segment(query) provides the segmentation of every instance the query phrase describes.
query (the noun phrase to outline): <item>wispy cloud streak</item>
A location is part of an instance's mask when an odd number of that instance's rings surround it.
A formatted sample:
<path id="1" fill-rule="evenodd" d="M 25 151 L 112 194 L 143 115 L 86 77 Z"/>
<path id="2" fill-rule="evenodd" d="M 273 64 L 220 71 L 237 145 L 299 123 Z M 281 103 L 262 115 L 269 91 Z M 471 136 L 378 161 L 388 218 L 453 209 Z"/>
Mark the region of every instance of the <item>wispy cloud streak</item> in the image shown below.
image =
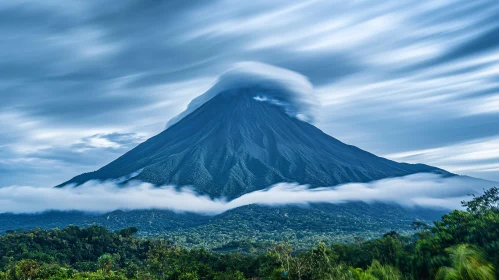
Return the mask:
<path id="1" fill-rule="evenodd" d="M 447 146 L 418 150 L 408 151 L 399 153 L 384 155 L 388 158 L 399 161 L 414 163 L 424 162 L 428 164 L 434 165 L 455 173 L 470 173 L 483 174 L 499 172 L 499 137 L 488 137 L 486 138 L 463 142 Z"/>
<path id="2" fill-rule="evenodd" d="M 470 1 L 456 0 L 434 1 L 403 0 L 397 1 L 303 1 L 297 4 L 282 0 L 268 1 L 153 1 L 127 0 L 115 5 L 102 5 L 101 1 L 1 1 L 0 6 L 2 49 L 0 56 L 0 121 L 0 184 L 56 184 L 83 172 L 91 171 L 116 158 L 120 154 L 103 152 L 100 160 L 88 160 L 85 156 L 71 158 L 71 164 L 57 158 L 58 152 L 71 144 L 96 134 L 135 133 L 148 138 L 160 132 L 168 120 L 185 110 L 191 100 L 209 89 L 219 75 L 236 63 L 243 61 L 257 61 L 298 72 L 310 80 L 324 106 L 318 110 L 320 116 L 315 124 L 334 137 L 380 155 L 443 147 L 499 135 L 498 91 L 499 87 L 499 2 L 495 0 Z M 463 170 L 467 174 L 499 180 L 498 172 L 474 173 Z M 44 151 L 44 158 L 32 157 L 33 152 Z M 477 167 L 499 162 L 477 163 Z M 54 173 L 46 166 L 58 166 Z M 446 165 L 459 165 L 457 161 Z"/>

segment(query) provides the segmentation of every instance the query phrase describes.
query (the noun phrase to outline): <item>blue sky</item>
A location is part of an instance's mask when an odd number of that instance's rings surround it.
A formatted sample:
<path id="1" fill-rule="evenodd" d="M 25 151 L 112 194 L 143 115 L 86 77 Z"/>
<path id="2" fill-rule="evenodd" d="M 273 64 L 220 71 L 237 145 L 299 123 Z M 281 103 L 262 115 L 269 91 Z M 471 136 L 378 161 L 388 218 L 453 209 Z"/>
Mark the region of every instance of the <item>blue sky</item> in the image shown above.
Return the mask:
<path id="1" fill-rule="evenodd" d="M 53 186 L 81 173 L 95 170 L 162 130 L 168 120 L 185 109 L 190 100 L 206 91 L 224 71 L 240 61 L 257 61 L 293 70 L 308 77 L 321 104 L 314 124 L 336 138 L 382 156 L 399 161 L 427 163 L 457 173 L 499 181 L 499 5 L 498 1 L 337 1 L 138 1 L 46 1 L 4 1 L 0 3 L 0 124 L 0 186 L 20 185 Z"/>

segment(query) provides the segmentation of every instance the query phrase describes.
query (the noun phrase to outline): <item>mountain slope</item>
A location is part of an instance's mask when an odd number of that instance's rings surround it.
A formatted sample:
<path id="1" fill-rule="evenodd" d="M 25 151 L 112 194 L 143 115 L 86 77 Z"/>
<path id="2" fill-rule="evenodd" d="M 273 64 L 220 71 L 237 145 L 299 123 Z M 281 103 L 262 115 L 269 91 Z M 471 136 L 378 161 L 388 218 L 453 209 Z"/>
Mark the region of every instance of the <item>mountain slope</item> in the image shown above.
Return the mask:
<path id="1" fill-rule="evenodd" d="M 287 114 L 280 103 L 258 97 L 272 94 L 268 88 L 252 86 L 241 88 L 229 89 L 217 95 L 167 129 L 99 170 L 77 176 L 59 186 L 70 184 L 80 184 L 93 179 L 105 180 L 123 177 L 138 170 L 143 170 L 135 179 L 159 185 L 172 184 L 179 186 L 192 185 L 198 192 L 215 197 L 223 196 L 233 198 L 252 191 L 262 189 L 279 182 L 295 182 L 316 186 L 330 186 L 350 182 L 362 182 L 422 172 L 448 173 L 435 167 L 419 164 L 414 165 L 394 162 L 374 155 L 351 145 L 347 145 L 328 135 L 312 125 Z"/>
<path id="2" fill-rule="evenodd" d="M 360 202 L 341 204 L 312 204 L 308 206 L 295 206 L 272 207 L 257 205 L 250 205 L 230 210 L 219 215 L 211 216 L 189 213 L 179 213 L 163 210 L 114 211 L 109 213 L 59 212 L 54 211 L 34 214 L 20 214 L 0 213 L 0 236 L 8 230 L 22 230 L 38 228 L 46 229 L 63 228 L 72 225 L 87 227 L 93 225 L 101 225 L 111 230 L 119 230 L 133 226 L 139 228 L 139 235 L 145 237 L 164 237 L 178 245 L 185 247 L 203 246 L 205 248 L 223 247 L 221 251 L 240 248 L 240 242 L 257 242 L 270 243 L 288 240 L 297 248 L 310 248 L 317 245 L 319 241 L 352 242 L 354 237 L 372 238 L 381 236 L 385 233 L 394 230 L 402 234 L 412 232 L 411 223 L 416 220 L 428 223 L 438 218 L 443 212 L 433 210 L 409 209 L 396 205 L 378 203 L 368 204 Z"/>

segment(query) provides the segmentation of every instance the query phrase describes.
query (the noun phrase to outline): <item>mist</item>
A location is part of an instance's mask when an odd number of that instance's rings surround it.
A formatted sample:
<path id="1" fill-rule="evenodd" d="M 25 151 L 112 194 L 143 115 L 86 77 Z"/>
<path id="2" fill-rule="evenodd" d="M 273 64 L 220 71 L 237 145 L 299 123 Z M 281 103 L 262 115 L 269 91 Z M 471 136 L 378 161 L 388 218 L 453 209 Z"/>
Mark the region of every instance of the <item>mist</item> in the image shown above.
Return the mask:
<path id="1" fill-rule="evenodd" d="M 461 200 L 469 200 L 469 194 L 480 194 L 483 190 L 494 186 L 492 182 L 463 176 L 445 177 L 437 174 L 421 173 L 406 176 L 386 179 L 365 183 L 352 183 L 331 187 L 316 188 L 312 189 L 307 185 L 302 185 L 294 183 L 280 183 L 273 185 L 266 189 L 249 193 L 229 201 L 223 198 L 212 199 L 208 196 L 200 195 L 190 187 L 177 188 L 173 186 L 166 186 L 156 187 L 151 184 L 138 181 L 132 181 L 122 185 L 119 179 L 108 181 L 89 181 L 77 187 L 70 186 L 63 188 L 40 188 L 29 186 L 12 186 L 0 188 L 0 212 L 25 213 L 32 213 L 50 210 L 68 211 L 73 210 L 91 212 L 106 212 L 115 210 L 158 209 L 170 210 L 178 212 L 188 212 L 214 215 L 228 210 L 247 205 L 254 204 L 274 206 L 319 203 L 375 202 L 394 203 L 407 207 L 417 207 L 447 209 L 459 209 Z"/>

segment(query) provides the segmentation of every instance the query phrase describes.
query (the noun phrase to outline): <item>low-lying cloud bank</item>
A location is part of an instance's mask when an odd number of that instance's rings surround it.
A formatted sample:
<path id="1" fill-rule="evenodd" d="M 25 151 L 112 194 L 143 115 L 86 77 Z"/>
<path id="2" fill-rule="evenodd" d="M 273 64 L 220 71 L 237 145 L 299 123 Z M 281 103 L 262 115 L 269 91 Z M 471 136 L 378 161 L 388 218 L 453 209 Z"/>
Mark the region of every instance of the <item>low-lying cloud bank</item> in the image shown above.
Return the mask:
<path id="1" fill-rule="evenodd" d="M 105 212 L 120 209 L 124 210 L 141 209 L 161 209 L 185 212 L 216 214 L 239 207 L 252 204 L 274 205 L 320 203 L 342 203 L 358 201 L 396 203 L 406 207 L 412 207 L 417 206 L 429 208 L 437 208 L 456 209 L 460 207 L 460 201 L 469 199 L 468 195 L 481 193 L 485 189 L 493 187 L 493 182 L 467 177 L 443 177 L 436 174 L 422 173 L 402 177 L 392 178 L 366 183 L 352 183 L 337 186 L 311 189 L 306 185 L 301 185 L 294 183 L 278 183 L 266 189 L 249 193 L 230 201 L 223 199 L 212 199 L 207 196 L 200 195 L 188 187 L 178 190 L 172 186 L 155 187 L 148 183 L 133 181 L 121 186 L 117 180 L 101 182 L 97 181 L 90 181 L 76 188 L 69 187 L 63 188 L 39 188 L 27 186 L 13 186 L 0 188 L 0 212 L 26 213 L 39 212 L 47 210 L 75 210 L 95 212 Z"/>

